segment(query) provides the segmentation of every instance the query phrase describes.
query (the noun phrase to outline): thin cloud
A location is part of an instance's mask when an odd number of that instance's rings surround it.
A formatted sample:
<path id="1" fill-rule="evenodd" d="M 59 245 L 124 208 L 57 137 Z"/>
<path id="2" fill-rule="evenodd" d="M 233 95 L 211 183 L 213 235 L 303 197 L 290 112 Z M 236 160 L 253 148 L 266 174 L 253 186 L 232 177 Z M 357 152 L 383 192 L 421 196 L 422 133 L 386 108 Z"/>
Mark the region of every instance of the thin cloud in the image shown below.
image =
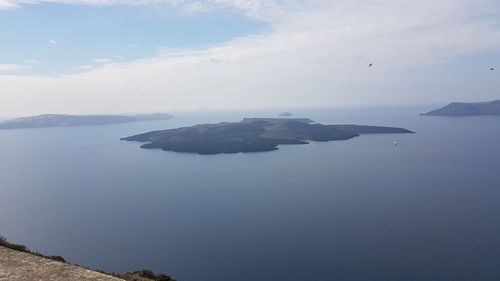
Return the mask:
<path id="1" fill-rule="evenodd" d="M 156 56 L 127 63 L 115 63 L 76 74 L 53 77 L 42 76 L 0 75 L 0 92 L 8 94 L 0 95 L 0 111 L 12 114 L 57 111 L 59 105 L 70 111 L 102 112 L 117 107 L 124 111 L 145 111 L 164 110 L 168 107 L 183 109 L 206 107 L 217 109 L 367 105 L 382 105 L 400 103 L 426 103 L 447 100 L 454 100 L 469 96 L 472 85 L 477 99 L 490 99 L 500 85 L 500 79 L 485 80 L 481 83 L 464 84 L 466 79 L 449 79 L 448 71 L 425 73 L 426 69 L 445 65 L 464 56 L 489 54 L 500 50 L 500 3 L 488 0 L 478 0 L 473 3 L 467 0 L 404 0 L 396 2 L 389 0 L 369 0 L 307 1 L 298 9 L 295 4 L 299 1 L 285 1 L 233 1 L 229 2 L 261 17 L 270 19 L 273 27 L 270 33 L 238 38 L 218 45 L 197 49 L 165 50 Z M 26 105 L 21 101 L 34 98 L 37 102 Z M 375 62 L 376 68 L 367 68 L 369 62 Z M 57 104 L 46 102 L 56 100 Z"/>
<path id="2" fill-rule="evenodd" d="M 0 0 L 0 10 L 6 10 L 15 9 L 19 7 L 14 1 L 10 0 Z"/>
<path id="3" fill-rule="evenodd" d="M 0 63 L 0 72 L 13 72 L 20 71 L 26 69 L 26 66 L 17 64 L 4 64 Z"/>
<path id="4" fill-rule="evenodd" d="M 80 65 L 82 66 L 78 66 L 77 68 L 83 70 L 90 70 L 94 69 L 94 67 L 90 65 Z"/>
<path id="5" fill-rule="evenodd" d="M 95 63 L 102 64 L 111 62 L 114 60 L 111 58 L 98 58 L 91 60 Z"/>
<path id="6" fill-rule="evenodd" d="M 36 59 L 27 59 L 23 60 L 24 63 L 33 64 L 41 64 L 41 61 L 40 61 Z"/>
<path id="7" fill-rule="evenodd" d="M 308 1 L 300 0 L 290 0 L 286 1 L 286 5 L 281 5 L 284 3 L 279 0 L 206 0 L 202 1 L 198 0 L 0 0 L 0 9 L 12 9 L 19 8 L 25 5 L 31 4 L 54 3 L 59 3 L 73 5 L 129 5 L 133 6 L 142 5 L 160 5 L 177 8 L 189 13 L 205 12 L 216 9 L 223 9 L 228 8 L 243 11 L 250 16 L 269 19 L 275 17 L 284 12 L 282 8 L 286 6 L 301 6 Z"/>

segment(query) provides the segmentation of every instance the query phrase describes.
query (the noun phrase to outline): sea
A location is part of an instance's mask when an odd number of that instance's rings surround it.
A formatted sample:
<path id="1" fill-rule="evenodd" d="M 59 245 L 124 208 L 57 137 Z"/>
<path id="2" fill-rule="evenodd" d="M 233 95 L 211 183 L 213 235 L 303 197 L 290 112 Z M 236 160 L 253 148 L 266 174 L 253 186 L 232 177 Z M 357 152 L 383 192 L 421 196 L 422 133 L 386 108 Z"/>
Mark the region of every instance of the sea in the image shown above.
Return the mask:
<path id="1" fill-rule="evenodd" d="M 305 145 L 281 145 L 277 151 L 269 152 L 205 155 L 141 149 L 140 143 L 121 141 L 120 138 L 149 131 L 225 121 L 238 121 L 245 117 L 276 117 L 278 110 L 178 113 L 170 120 L 99 126 L 5 130 L 0 131 L 0 234 L 37 252 L 62 256 L 69 262 L 91 268 L 114 272 L 128 272 L 143 269 L 166 273 L 180 281 L 439 281 L 500 281 L 500 117 L 435 117 L 418 115 L 434 107 L 409 107 L 318 109 L 296 109 L 291 112 L 297 117 L 306 117 L 323 124 L 359 124 L 403 127 L 416 133 L 364 135 L 345 141 L 315 142 Z"/>

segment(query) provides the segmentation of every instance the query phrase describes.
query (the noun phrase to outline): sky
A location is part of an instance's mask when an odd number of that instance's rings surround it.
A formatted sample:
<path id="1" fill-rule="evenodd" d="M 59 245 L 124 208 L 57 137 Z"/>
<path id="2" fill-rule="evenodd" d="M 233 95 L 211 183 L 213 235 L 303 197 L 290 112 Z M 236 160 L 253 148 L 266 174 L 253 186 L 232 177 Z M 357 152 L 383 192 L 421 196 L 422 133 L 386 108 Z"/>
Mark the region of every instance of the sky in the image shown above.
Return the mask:
<path id="1" fill-rule="evenodd" d="M 381 106 L 443 104 L 454 101 L 483 101 L 500 99 L 500 1 L 492 0 L 206 0 L 0 0 L 0 116 L 20 116 L 50 113 L 85 114 L 104 113 L 159 112 L 186 110 L 230 110 L 247 109 Z"/>

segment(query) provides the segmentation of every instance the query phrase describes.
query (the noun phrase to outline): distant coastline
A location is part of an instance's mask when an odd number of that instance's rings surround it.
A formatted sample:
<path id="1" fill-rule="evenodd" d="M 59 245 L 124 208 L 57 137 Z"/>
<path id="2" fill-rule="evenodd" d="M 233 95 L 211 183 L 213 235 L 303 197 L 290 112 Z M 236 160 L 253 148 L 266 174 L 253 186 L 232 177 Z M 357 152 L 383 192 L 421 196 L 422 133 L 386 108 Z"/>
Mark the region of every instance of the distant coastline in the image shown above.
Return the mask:
<path id="1" fill-rule="evenodd" d="M 500 100 L 494 100 L 496 101 L 484 102 L 466 103 L 458 102 L 454 102 L 442 107 L 420 115 L 427 116 L 476 116 L 481 115 L 500 116 Z"/>
<path id="2" fill-rule="evenodd" d="M 158 113 L 154 113 L 152 114 L 148 114 L 132 115 L 128 116 L 124 115 L 77 115 L 55 114 L 47 114 L 0 121 L 0 129 L 18 129 L 35 128 L 58 127 L 90 126 L 127 123 L 142 121 L 168 120 L 174 117 L 170 114 Z"/>

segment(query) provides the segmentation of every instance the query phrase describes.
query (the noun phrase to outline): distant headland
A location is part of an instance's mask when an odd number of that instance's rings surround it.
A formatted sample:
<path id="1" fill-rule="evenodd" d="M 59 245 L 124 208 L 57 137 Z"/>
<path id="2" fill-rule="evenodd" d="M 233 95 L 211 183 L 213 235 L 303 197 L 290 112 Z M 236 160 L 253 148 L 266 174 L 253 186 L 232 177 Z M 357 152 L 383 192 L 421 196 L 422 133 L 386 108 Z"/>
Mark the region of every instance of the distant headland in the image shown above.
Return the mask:
<path id="1" fill-rule="evenodd" d="M 141 148 L 156 148 L 170 151 L 206 154 L 271 151 L 279 149 L 276 147 L 281 144 L 306 144 L 310 141 L 322 141 L 345 140 L 364 134 L 399 133 L 414 133 L 404 128 L 354 125 L 327 125 L 317 124 L 306 118 L 246 118 L 239 122 L 226 122 L 215 124 L 204 124 L 187 127 L 149 132 L 123 138 L 121 140 L 145 142 Z"/>
<path id="2" fill-rule="evenodd" d="M 49 114 L 13 119 L 0 122 L 0 129 L 15 129 L 32 128 L 55 127 L 87 126 L 90 125 L 102 125 L 113 124 L 128 123 L 140 121 L 159 120 L 167 120 L 173 118 L 172 115 L 160 113 L 156 113 L 152 114 L 146 114 L 126 116 L 120 115 L 77 115 L 55 114 Z"/>
<path id="3" fill-rule="evenodd" d="M 487 115 L 500 115 L 500 100 L 495 100 L 497 101 L 485 102 L 469 103 L 453 102 L 448 105 L 438 109 L 433 110 L 421 115 L 438 116 L 464 116 Z"/>

